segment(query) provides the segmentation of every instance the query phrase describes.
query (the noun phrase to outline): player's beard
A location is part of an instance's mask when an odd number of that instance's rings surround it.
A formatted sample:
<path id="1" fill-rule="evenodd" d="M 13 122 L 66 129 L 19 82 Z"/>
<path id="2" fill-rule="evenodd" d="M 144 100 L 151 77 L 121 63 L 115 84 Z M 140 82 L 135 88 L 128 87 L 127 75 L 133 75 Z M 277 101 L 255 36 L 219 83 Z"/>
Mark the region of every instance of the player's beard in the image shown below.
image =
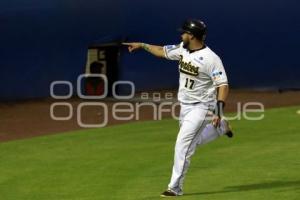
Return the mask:
<path id="1" fill-rule="evenodd" d="M 189 41 L 186 41 L 182 40 L 183 42 L 183 48 L 188 49 L 189 43 Z"/>

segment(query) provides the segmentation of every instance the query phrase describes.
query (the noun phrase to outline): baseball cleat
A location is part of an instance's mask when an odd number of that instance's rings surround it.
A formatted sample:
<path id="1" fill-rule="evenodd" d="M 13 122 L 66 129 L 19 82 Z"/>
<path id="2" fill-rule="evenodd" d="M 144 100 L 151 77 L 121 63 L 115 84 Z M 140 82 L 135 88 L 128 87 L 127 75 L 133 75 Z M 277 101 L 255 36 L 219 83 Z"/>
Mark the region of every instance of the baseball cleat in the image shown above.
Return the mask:
<path id="1" fill-rule="evenodd" d="M 230 138 L 234 137 L 233 136 L 233 132 L 231 131 L 229 131 L 225 133 L 226 136 Z"/>
<path id="2" fill-rule="evenodd" d="M 231 126 L 230 126 L 228 121 L 223 119 L 222 121 L 224 124 L 224 130 L 225 128 L 224 132 L 226 133 L 224 133 L 227 137 L 232 138 L 234 134 L 233 134 Z"/>
<path id="3" fill-rule="evenodd" d="M 165 191 L 159 196 L 164 197 L 173 197 L 180 196 L 174 192 L 170 190 L 167 190 Z"/>

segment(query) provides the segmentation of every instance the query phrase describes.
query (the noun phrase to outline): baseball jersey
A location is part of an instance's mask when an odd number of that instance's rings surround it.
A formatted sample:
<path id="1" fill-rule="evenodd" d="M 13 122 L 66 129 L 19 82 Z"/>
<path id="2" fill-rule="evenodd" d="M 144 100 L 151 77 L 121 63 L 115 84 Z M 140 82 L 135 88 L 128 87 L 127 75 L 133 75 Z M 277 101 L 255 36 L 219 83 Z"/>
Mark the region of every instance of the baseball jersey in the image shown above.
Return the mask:
<path id="1" fill-rule="evenodd" d="M 183 103 L 212 103 L 216 101 L 216 96 L 217 94 L 216 87 L 228 84 L 227 76 L 225 71 L 221 60 L 209 47 L 205 47 L 202 49 L 191 52 L 183 47 L 183 42 L 178 45 L 170 45 L 164 46 L 164 52 L 167 59 L 179 61 L 179 71 L 180 75 L 179 79 L 178 100 Z"/>

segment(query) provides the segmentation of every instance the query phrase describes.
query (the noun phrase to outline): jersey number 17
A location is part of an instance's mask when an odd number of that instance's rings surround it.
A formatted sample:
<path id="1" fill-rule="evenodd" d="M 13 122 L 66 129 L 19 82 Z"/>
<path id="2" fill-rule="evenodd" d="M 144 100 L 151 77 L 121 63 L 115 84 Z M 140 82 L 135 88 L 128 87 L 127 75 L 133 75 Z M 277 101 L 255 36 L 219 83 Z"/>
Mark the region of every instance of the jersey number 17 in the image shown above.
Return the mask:
<path id="1" fill-rule="evenodd" d="M 193 89 L 193 88 L 195 81 L 195 80 L 187 78 L 186 77 L 185 88 L 192 89 Z"/>

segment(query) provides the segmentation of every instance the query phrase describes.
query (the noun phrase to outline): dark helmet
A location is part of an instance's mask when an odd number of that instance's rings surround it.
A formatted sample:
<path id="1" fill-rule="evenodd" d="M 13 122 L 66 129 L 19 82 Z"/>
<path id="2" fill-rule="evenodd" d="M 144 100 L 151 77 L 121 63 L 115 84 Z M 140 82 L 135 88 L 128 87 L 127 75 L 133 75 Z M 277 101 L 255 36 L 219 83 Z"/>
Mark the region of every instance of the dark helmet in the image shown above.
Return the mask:
<path id="1" fill-rule="evenodd" d="M 194 19 L 189 19 L 184 22 L 182 26 L 179 30 L 182 33 L 189 33 L 193 35 L 198 39 L 202 40 L 204 35 L 206 34 L 207 28 L 204 22 L 200 20 Z"/>

